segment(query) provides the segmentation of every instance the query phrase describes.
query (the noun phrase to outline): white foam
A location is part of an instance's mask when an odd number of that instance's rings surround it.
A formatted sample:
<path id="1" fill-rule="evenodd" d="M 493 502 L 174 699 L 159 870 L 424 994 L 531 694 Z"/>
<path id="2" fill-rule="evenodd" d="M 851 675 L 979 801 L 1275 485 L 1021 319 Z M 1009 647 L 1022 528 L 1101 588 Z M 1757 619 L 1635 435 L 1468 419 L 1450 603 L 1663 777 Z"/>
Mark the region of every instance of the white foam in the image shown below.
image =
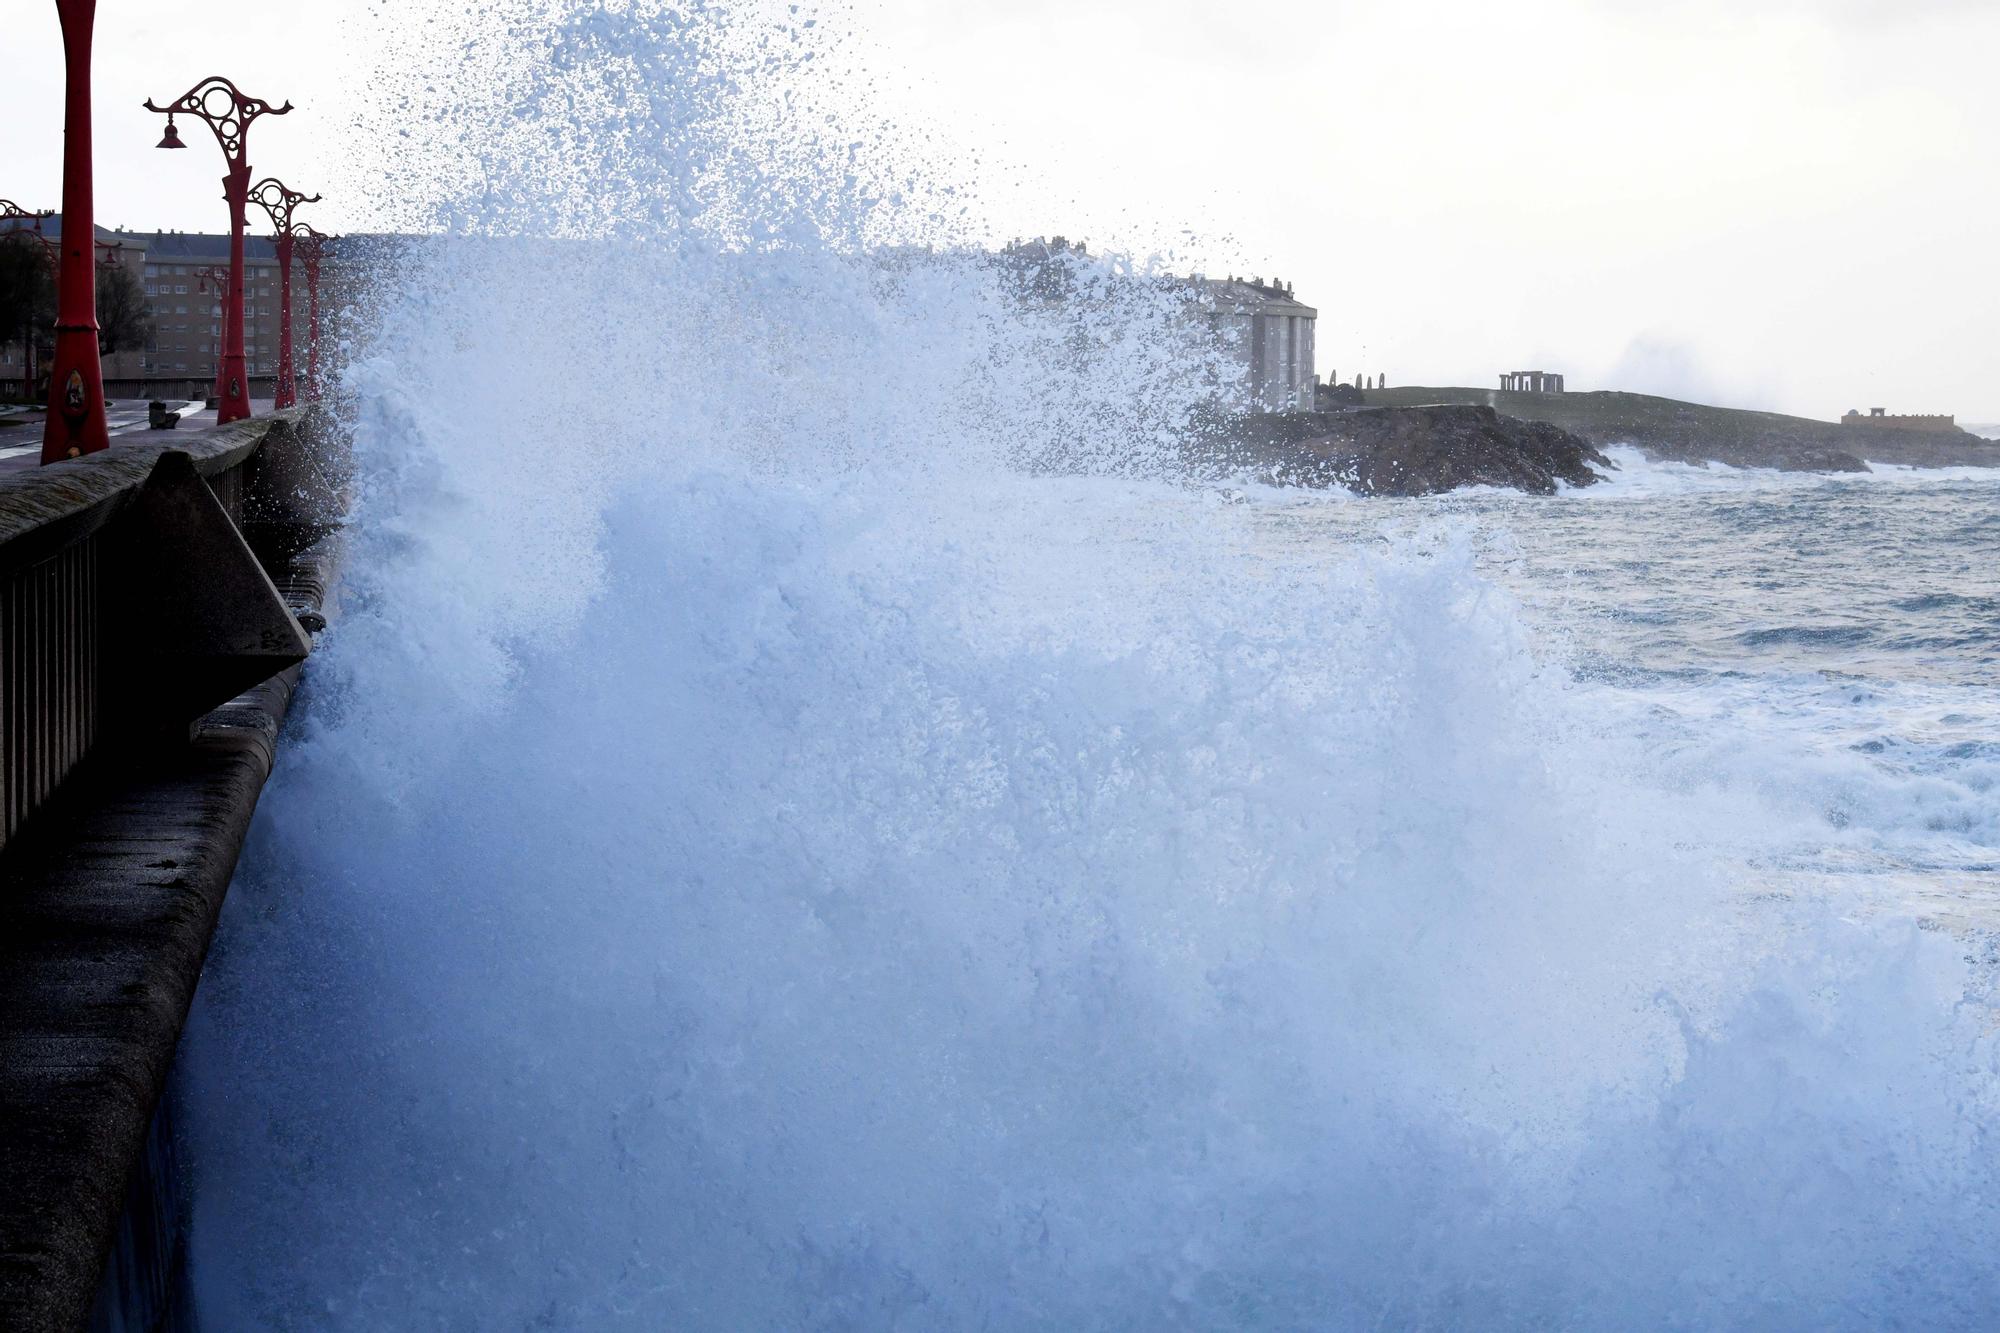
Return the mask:
<path id="1" fill-rule="evenodd" d="M 1614 445 L 1602 450 L 1616 467 L 1598 472 L 1603 479 L 1590 487 L 1562 487 L 1564 495 L 1606 500 L 1651 499 L 1663 496 L 1760 490 L 1783 491 L 1868 483 L 1929 485 L 1941 481 L 1991 482 L 1997 474 L 1994 467 L 1927 468 L 1872 462 L 1866 472 L 1805 472 L 1763 468 L 1740 468 L 1719 462 L 1689 463 L 1652 458 L 1634 445 Z"/>

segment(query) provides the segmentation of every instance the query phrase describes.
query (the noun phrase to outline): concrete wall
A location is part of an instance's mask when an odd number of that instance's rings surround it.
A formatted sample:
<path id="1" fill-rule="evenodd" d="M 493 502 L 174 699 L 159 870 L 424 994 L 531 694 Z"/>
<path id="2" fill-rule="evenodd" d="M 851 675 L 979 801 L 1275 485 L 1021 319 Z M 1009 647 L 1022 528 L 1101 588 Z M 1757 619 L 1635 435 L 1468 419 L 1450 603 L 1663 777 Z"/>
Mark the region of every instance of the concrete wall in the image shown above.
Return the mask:
<path id="1" fill-rule="evenodd" d="M 1948 433 L 1956 433 L 1955 418 L 1951 415 L 1865 415 L 1851 410 L 1840 419 L 1843 426 Z"/>

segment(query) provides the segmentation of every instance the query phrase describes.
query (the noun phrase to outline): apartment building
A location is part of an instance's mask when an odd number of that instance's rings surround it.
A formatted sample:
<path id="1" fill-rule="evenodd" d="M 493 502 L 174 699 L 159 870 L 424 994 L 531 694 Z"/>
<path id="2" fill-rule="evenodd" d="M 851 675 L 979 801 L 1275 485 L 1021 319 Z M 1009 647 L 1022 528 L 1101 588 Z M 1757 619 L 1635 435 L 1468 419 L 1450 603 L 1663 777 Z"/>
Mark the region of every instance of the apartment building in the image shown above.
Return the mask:
<path id="1" fill-rule="evenodd" d="M 229 258 L 229 237 L 225 234 L 170 231 L 141 232 L 98 227 L 100 262 L 122 265 L 140 281 L 151 309 L 154 331 L 145 348 L 106 355 L 103 370 L 108 396 L 205 396 L 215 377 L 223 340 L 223 297 Z M 252 396 L 269 397 L 274 389 L 280 349 L 281 278 L 273 239 L 249 235 L 245 241 L 244 343 Z M 293 321 L 297 375 L 304 374 L 307 330 L 307 304 L 302 267 L 295 262 Z M 24 349 L 17 343 L 0 348 L 0 382 L 17 382 L 22 378 Z M 43 220 L 42 233 L 58 242 L 62 231 L 59 216 Z"/>

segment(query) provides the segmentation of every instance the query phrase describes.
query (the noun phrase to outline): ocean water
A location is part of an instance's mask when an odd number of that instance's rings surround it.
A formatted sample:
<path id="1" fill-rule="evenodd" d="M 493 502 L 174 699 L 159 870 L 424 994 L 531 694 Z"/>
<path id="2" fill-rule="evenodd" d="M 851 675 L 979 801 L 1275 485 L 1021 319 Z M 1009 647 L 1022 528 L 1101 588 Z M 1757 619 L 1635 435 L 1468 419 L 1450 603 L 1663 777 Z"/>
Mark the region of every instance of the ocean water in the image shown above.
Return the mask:
<path id="1" fill-rule="evenodd" d="M 192 1272 L 205 1324 L 216 1328 L 1969 1327 L 2000 1309 L 2000 1033 L 1990 929 L 2000 823 L 1993 639 L 2000 471 L 1809 477 L 1650 465 L 1627 450 L 1607 485 L 1548 499 L 1479 492 L 1414 503 L 1188 482 L 1170 464 L 1200 381 L 1178 312 L 1133 259 L 1079 269 L 1077 301 L 1028 308 L 951 240 L 957 195 L 844 91 L 837 44 L 781 7 L 533 4 L 440 21 L 385 52 L 385 106 L 423 79 L 457 92 L 397 170 L 432 184 L 440 240 L 402 256 L 345 371 L 360 480 L 343 582 L 238 875 L 177 1070 L 193 1180 Z M 439 143 L 480 164 L 456 175 L 423 165 Z"/>
<path id="2" fill-rule="evenodd" d="M 1923 469 L 1880 466 L 1869 476 L 1826 476 L 1652 462 L 1630 447 L 1610 451 L 1619 469 L 1598 487 L 1569 491 L 1552 501 L 1487 491 L 1413 505 L 1287 499 L 1269 506 L 1273 547 L 1312 559 L 1332 548 L 1383 543 L 1436 522 L 1466 533 L 1481 573 L 1518 598 L 1523 616 L 1577 680 L 1606 686 L 1685 782 L 1700 785 L 1731 776 L 1814 806 L 1832 831 L 1812 825 L 1791 850 L 1744 849 L 1748 860 L 1773 872 L 1830 879 L 1887 908 L 1915 908 L 1928 920 L 1992 925 L 2000 887 L 1995 793 L 2000 714 L 2000 468 Z"/>

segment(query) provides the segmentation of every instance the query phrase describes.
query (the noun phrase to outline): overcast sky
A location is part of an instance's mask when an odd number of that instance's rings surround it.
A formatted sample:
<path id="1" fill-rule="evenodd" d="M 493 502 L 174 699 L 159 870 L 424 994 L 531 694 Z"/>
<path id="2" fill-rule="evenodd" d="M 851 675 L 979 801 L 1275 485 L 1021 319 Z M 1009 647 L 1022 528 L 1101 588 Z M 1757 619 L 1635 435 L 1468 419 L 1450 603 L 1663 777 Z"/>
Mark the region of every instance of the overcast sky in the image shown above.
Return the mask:
<path id="1" fill-rule="evenodd" d="M 1389 374 L 1393 383 L 1489 383 L 1503 369 L 1565 370 L 1572 388 L 1624 387 L 1827 417 L 1859 405 L 2000 421 L 2000 147 L 2000 3 L 1989 0 L 916 0 L 861 0 L 823 15 L 874 73 L 864 92 L 882 114 L 927 127 L 964 160 L 993 237 L 1054 232 L 1148 251 L 1170 246 L 1207 268 L 1289 279 L 1320 311 L 1320 369 Z M 104 3 L 98 20 L 98 218 L 104 224 L 220 229 L 219 155 L 192 134 L 190 153 L 153 153 L 161 122 L 136 104 L 176 95 L 208 72 L 233 72 L 250 92 L 301 108 L 253 130 L 253 166 L 313 189 L 313 162 L 338 144 L 374 23 L 408 20 L 423 4 L 335 0 L 221 7 L 189 0 Z M 49 0 L 0 0 L 0 195 L 37 208 L 59 201 L 59 35 Z M 331 231 L 366 216 L 348 200 L 301 213 Z M 224 69 L 213 70 L 217 12 L 243 28 Z"/>

